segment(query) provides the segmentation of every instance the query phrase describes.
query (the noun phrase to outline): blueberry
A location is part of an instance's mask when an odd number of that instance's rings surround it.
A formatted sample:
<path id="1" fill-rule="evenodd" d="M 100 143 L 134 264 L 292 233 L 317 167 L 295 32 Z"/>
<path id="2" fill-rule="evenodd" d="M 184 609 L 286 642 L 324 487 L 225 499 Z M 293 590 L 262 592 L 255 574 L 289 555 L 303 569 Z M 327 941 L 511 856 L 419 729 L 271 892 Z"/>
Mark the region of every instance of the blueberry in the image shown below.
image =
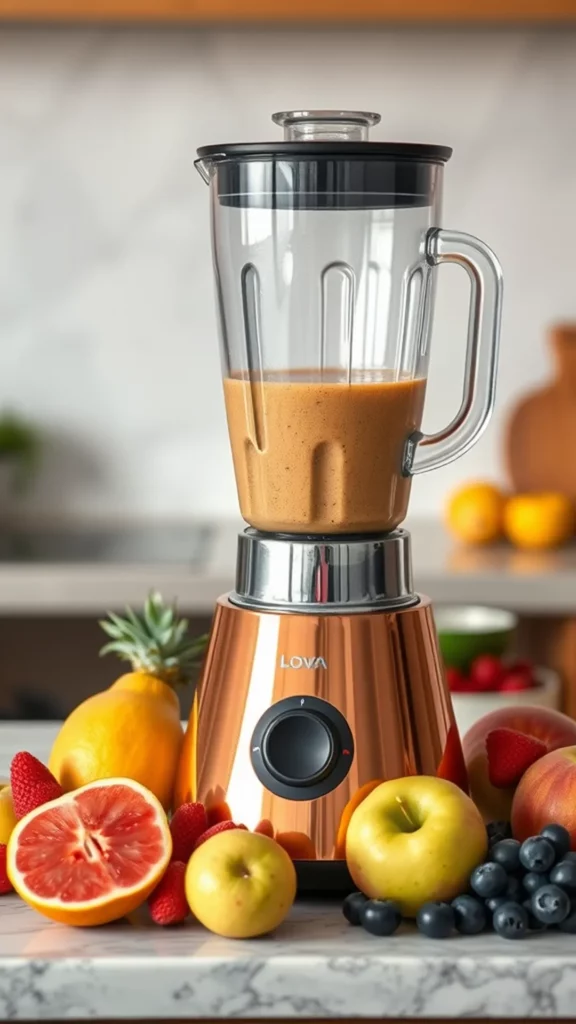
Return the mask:
<path id="1" fill-rule="evenodd" d="M 512 873 L 520 869 L 520 860 L 519 858 L 520 844 L 517 840 L 511 839 L 505 839 L 499 841 L 492 846 L 490 850 L 490 860 L 502 865 L 506 872 Z"/>
<path id="2" fill-rule="evenodd" d="M 501 895 L 500 896 L 492 897 L 485 900 L 485 905 L 490 914 L 492 914 L 501 906 L 511 901 L 507 896 Z"/>
<path id="3" fill-rule="evenodd" d="M 527 899 L 522 904 L 528 915 L 528 927 L 530 931 L 545 931 L 547 926 L 537 919 L 532 912 L 532 906 L 531 899 Z"/>
<path id="4" fill-rule="evenodd" d="M 502 821 L 496 821 L 488 824 L 486 828 L 489 844 L 492 845 L 497 842 L 512 837 L 512 832 L 510 822 Z"/>
<path id="5" fill-rule="evenodd" d="M 564 889 L 567 892 L 572 893 L 576 892 L 576 861 L 562 860 L 552 868 L 550 875 L 550 881 Z"/>
<path id="6" fill-rule="evenodd" d="M 477 895 L 484 899 L 503 894 L 508 881 L 508 877 L 503 867 L 499 864 L 492 862 L 487 862 L 477 867 L 473 872 L 470 879 L 470 883 L 473 890 Z"/>
<path id="7" fill-rule="evenodd" d="M 389 900 L 380 900 L 375 899 L 366 901 L 360 910 L 360 921 L 366 931 L 376 936 L 390 936 L 396 931 L 401 921 L 401 915 L 397 904 Z"/>
<path id="8" fill-rule="evenodd" d="M 576 934 L 576 901 L 572 901 L 570 911 L 567 917 L 563 921 L 559 923 L 558 928 L 561 932 L 572 934 Z"/>
<path id="9" fill-rule="evenodd" d="M 503 895 L 509 900 L 516 902 L 522 902 L 524 895 L 524 889 L 521 881 L 515 875 L 510 875 L 508 878 L 506 888 Z"/>
<path id="10" fill-rule="evenodd" d="M 493 923 L 494 931 L 503 938 L 510 939 L 519 939 L 524 938 L 528 929 L 528 915 L 526 909 L 517 903 L 513 902 L 507 902 L 497 909 L 493 916 Z"/>
<path id="11" fill-rule="evenodd" d="M 455 926 L 455 912 L 449 904 L 441 902 L 427 902 L 420 907 L 417 915 L 416 922 L 419 930 L 428 937 L 441 939 L 446 938 L 450 935 Z"/>
<path id="12" fill-rule="evenodd" d="M 567 918 L 570 913 L 571 907 L 570 899 L 566 893 L 556 885 L 548 884 L 539 889 L 533 894 L 531 902 L 532 912 L 536 918 L 544 924 L 549 925 L 559 924 Z"/>
<path id="13" fill-rule="evenodd" d="M 542 836 L 535 836 L 527 839 L 523 842 L 520 848 L 520 860 L 521 864 L 527 871 L 540 873 L 548 871 L 554 863 L 556 858 L 555 849 L 551 842 Z"/>
<path id="14" fill-rule="evenodd" d="M 461 895 L 452 900 L 452 908 L 454 912 L 456 930 L 465 935 L 471 935 L 480 933 L 486 927 L 487 921 L 487 915 L 484 905 L 477 899 L 468 895 Z"/>
<path id="15" fill-rule="evenodd" d="M 562 859 L 566 853 L 570 852 L 571 840 L 569 832 L 562 826 L 558 824 L 549 824 L 540 830 L 540 835 L 546 838 L 553 846 L 558 860 Z"/>
<path id="16" fill-rule="evenodd" d="M 525 891 L 531 896 L 536 890 L 549 883 L 550 879 L 547 873 L 527 872 L 522 879 L 522 885 Z"/>
<path id="17" fill-rule="evenodd" d="M 563 855 L 562 858 L 563 861 L 576 861 L 576 851 L 569 851 Z"/>
<path id="18" fill-rule="evenodd" d="M 360 913 L 361 909 L 367 901 L 367 897 L 362 892 L 354 892 L 347 896 L 344 901 L 342 907 L 343 915 L 350 924 L 357 926 L 361 924 Z"/>

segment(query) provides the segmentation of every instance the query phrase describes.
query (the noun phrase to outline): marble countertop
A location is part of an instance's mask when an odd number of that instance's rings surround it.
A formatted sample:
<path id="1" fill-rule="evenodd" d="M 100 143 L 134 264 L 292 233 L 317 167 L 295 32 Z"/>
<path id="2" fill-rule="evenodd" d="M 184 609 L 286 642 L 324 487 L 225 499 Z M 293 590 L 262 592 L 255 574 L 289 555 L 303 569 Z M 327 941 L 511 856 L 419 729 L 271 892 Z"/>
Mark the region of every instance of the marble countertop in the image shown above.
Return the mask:
<path id="1" fill-rule="evenodd" d="M 140 917 L 99 929 L 76 930 L 50 923 L 10 895 L 0 902 L 0 1019 L 43 1020 L 86 1018 L 140 1019 L 369 1018 L 419 1017 L 426 1018 L 559 1018 L 573 1016 L 576 999 L 576 938 L 550 934 L 513 943 L 491 936 L 440 941 L 425 940 L 409 928 L 390 939 L 377 939 L 347 925 L 337 905 L 298 904 L 275 935 L 261 940 L 231 941 L 214 936 L 192 922 L 176 929 L 159 929 Z"/>
<path id="2" fill-rule="evenodd" d="M 33 557 L 41 546 L 39 536 L 34 543 L 12 545 L 9 557 L 0 557 L 0 614 L 100 615 L 108 609 L 142 602 L 152 586 L 169 595 L 177 595 L 182 609 L 190 613 L 211 615 L 216 598 L 233 587 L 237 533 L 245 526 L 240 520 L 157 525 L 157 538 L 145 540 L 146 530 L 135 528 L 133 536 L 126 526 L 106 544 L 102 527 L 95 536 L 78 524 L 75 543 L 68 544 L 68 558 L 62 557 L 62 537 L 56 546 L 61 555 L 43 549 L 42 559 Z M 536 614 L 574 614 L 576 610 L 576 545 L 554 552 L 521 552 L 504 545 L 483 549 L 472 549 L 456 545 L 438 520 L 407 520 L 411 535 L 415 587 L 438 603 L 498 604 L 520 612 Z"/>
<path id="3" fill-rule="evenodd" d="M 154 927 L 143 910 L 130 919 L 99 929 L 74 929 L 51 923 L 12 895 L 0 897 L 0 1020 L 128 1019 L 149 1020 L 292 1018 L 297 1019 L 422 1017 L 427 1018 L 571 1018 L 576 1004 L 576 938 L 559 934 L 533 935 L 521 942 L 510 942 L 492 935 L 436 941 L 424 939 L 406 924 L 395 937 L 380 940 L 346 924 L 338 902 L 298 902 L 283 925 L 273 935 L 254 941 L 222 940 L 191 920 L 176 929 Z M 26 748 L 45 761 L 58 724 L 21 723 L 0 724 L 0 775 L 7 775 L 13 753 Z"/>

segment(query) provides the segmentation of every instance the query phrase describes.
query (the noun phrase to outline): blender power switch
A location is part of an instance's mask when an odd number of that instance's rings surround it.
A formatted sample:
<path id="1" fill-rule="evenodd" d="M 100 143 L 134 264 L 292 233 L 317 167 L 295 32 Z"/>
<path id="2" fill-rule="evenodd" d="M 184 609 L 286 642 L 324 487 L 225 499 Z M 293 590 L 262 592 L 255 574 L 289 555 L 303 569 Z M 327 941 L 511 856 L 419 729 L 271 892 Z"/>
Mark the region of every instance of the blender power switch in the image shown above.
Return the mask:
<path id="1" fill-rule="evenodd" d="M 328 702 L 314 696 L 295 695 L 279 701 L 269 707 L 257 722 L 250 742 L 250 759 L 256 775 L 269 792 L 286 799 L 296 801 L 314 800 L 332 791 L 344 780 L 350 769 L 354 755 L 353 736 L 346 720 L 340 711 Z"/>
<path id="2" fill-rule="evenodd" d="M 271 722 L 264 736 L 262 754 L 264 764 L 276 778 L 288 785 L 310 785 L 321 780 L 331 769 L 336 759 L 336 744 L 331 723 L 320 714 L 303 711 L 287 711 Z"/>

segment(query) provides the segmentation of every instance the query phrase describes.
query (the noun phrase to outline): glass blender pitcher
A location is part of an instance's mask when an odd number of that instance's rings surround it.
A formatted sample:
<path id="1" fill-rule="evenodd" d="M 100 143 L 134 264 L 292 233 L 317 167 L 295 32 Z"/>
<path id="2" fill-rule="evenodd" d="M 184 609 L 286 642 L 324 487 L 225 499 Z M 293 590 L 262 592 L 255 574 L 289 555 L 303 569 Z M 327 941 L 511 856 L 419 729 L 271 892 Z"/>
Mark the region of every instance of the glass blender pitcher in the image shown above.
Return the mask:
<path id="1" fill-rule="evenodd" d="M 284 142 L 203 147 L 196 167 L 211 186 L 213 248 L 217 289 L 225 402 L 242 518 L 258 530 L 277 533 L 334 534 L 389 532 L 406 518 L 412 475 L 450 462 L 475 443 L 493 407 L 502 286 L 499 264 L 490 249 L 475 237 L 440 228 L 443 168 L 452 151 L 444 146 L 367 142 L 369 128 L 379 122 L 379 115 L 365 112 L 304 111 L 275 114 L 273 120 L 284 128 Z M 462 404 L 454 420 L 433 436 L 421 432 L 430 347 L 437 265 L 454 262 L 466 269 L 471 285 L 467 356 Z"/>

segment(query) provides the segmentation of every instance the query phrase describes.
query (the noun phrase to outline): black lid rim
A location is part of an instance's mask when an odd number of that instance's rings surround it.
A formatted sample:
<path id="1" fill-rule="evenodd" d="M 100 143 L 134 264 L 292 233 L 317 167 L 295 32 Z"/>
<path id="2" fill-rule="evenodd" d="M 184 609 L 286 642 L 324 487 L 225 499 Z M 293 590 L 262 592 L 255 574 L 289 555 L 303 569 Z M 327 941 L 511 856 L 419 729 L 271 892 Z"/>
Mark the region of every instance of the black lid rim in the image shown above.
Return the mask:
<path id="1" fill-rule="evenodd" d="M 453 149 L 442 145 L 377 142 L 319 142 L 249 143 L 239 143 L 204 146 L 196 150 L 199 160 L 212 159 L 216 162 L 260 158 L 264 159 L 283 158 L 316 158 L 345 157 L 366 159 L 373 158 L 412 161 L 427 163 L 446 163 L 452 155 Z"/>

